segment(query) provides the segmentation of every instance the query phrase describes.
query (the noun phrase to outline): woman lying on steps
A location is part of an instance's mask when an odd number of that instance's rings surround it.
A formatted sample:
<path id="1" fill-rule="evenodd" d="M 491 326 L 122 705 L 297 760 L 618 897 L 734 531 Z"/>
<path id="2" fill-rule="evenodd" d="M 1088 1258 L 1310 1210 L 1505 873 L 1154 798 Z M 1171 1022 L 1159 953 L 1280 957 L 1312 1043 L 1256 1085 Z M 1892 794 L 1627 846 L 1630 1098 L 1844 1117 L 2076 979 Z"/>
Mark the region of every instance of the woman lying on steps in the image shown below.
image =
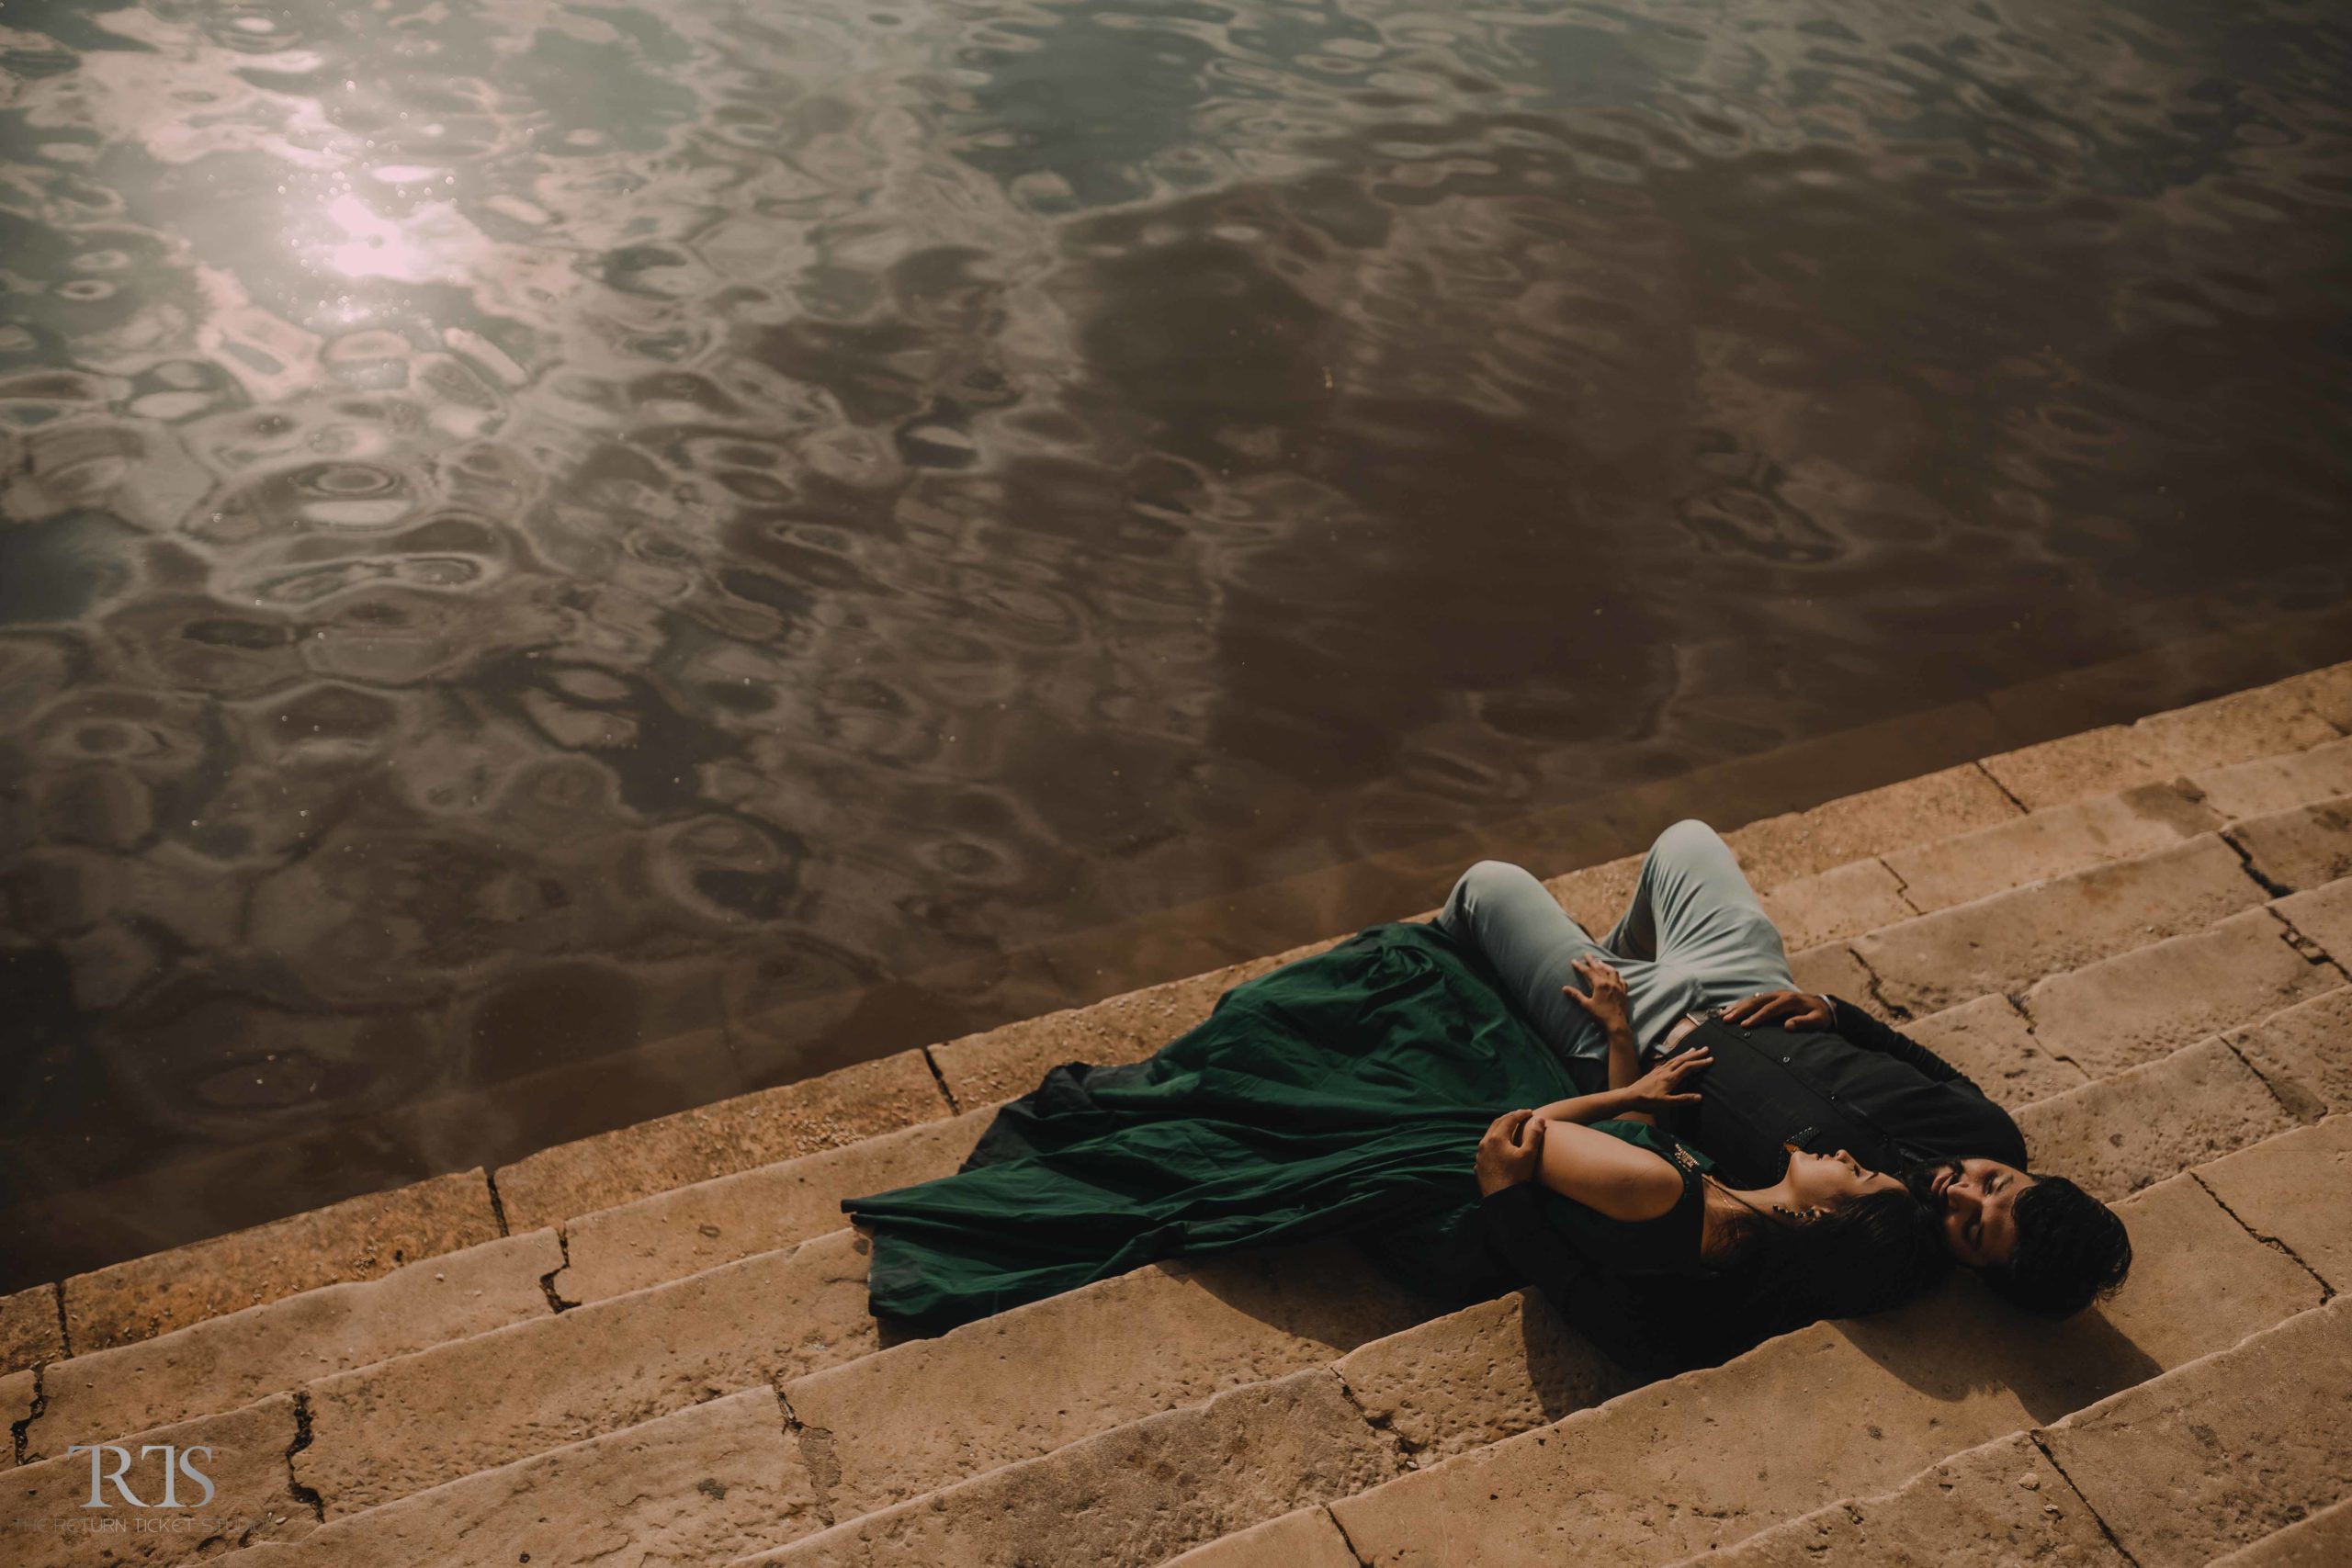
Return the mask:
<path id="1" fill-rule="evenodd" d="M 1605 1272 L 1688 1279 L 1753 1339 L 1814 1320 L 1894 1306 L 1939 1279 L 1948 1263 L 1931 1215 L 1895 1179 L 1838 1156 L 1795 1155 L 1776 1184 L 1737 1191 L 1709 1177 L 1710 1161 L 1654 1125 L 1657 1111 L 1695 1099 L 1681 1084 L 1706 1065 L 1700 1052 L 1639 1072 L 1622 979 L 1604 961 L 1578 966 L 1592 990 L 1573 995 L 1609 1032 L 1607 1088 L 1582 1093 L 1565 1059 L 1512 1009 L 1477 953 L 1430 925 L 1392 923 L 1227 992 L 1207 1020 L 1142 1064 L 1062 1066 L 999 1114 L 958 1174 L 842 1205 L 874 1237 L 869 1292 L 876 1317 L 934 1332 L 1159 1259 L 1339 1235 L 1351 1236 L 1406 1282 L 1454 1302 L 1475 1301 L 1517 1283 L 1488 1253 L 1478 1210 L 1490 1171 L 1517 1163 L 1556 1233 Z"/>

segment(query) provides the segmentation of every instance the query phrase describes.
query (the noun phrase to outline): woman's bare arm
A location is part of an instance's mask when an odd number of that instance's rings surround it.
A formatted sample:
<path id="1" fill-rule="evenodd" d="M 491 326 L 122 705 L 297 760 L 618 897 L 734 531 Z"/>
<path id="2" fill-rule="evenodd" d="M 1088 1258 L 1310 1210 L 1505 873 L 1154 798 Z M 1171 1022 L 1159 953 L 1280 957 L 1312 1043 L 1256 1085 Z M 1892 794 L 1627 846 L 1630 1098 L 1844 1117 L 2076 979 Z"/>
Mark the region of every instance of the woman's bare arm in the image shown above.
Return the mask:
<path id="1" fill-rule="evenodd" d="M 1711 1064 L 1711 1055 L 1703 1046 L 1686 1051 L 1660 1064 L 1625 1086 L 1554 1102 L 1539 1109 L 1535 1114 L 1545 1122 L 1584 1124 L 1601 1120 L 1620 1119 L 1655 1123 L 1655 1112 L 1668 1106 L 1697 1103 L 1699 1093 L 1684 1088 L 1684 1082 Z"/>
<path id="2" fill-rule="evenodd" d="M 1547 1125 L 1542 1138 L 1541 1161 L 1536 1179 L 1544 1187 L 1617 1220 L 1636 1221 L 1654 1219 L 1667 1213 L 1682 1196 L 1683 1178 L 1669 1162 L 1644 1148 L 1583 1125 Z"/>

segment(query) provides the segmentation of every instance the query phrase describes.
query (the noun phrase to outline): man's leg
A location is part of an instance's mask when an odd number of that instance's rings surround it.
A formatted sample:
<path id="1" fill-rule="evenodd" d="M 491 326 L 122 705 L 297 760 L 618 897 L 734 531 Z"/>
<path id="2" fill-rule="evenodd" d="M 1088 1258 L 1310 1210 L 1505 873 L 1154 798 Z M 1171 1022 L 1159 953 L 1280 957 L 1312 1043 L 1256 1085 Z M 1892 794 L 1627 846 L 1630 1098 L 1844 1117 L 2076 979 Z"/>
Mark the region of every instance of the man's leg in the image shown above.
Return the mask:
<path id="1" fill-rule="evenodd" d="M 1661 1003 L 1670 998 L 1678 1010 L 1708 1010 L 1760 991 L 1792 987 L 1783 942 L 1725 843 L 1709 826 L 1687 819 L 1662 832 L 1646 857 L 1631 904 L 1605 942 L 1613 952 L 1655 961 L 1660 983 L 1653 988 Z M 1637 1010 L 1637 1028 L 1655 1026 Z M 1641 1034 L 1645 1046 L 1654 1035 Z"/>
<path id="2" fill-rule="evenodd" d="M 1582 1009 L 1561 994 L 1563 986 L 1586 987 L 1572 966 L 1578 958 L 1595 954 L 1609 958 L 1534 876 L 1517 865 L 1490 861 L 1476 863 L 1461 876 L 1435 923 L 1452 938 L 1476 947 L 1495 970 L 1507 996 L 1577 1071 L 1580 1080 L 1597 1074 L 1595 1088 L 1605 1079 L 1607 1042 L 1603 1032 Z M 1631 989 L 1649 966 L 1619 964 Z"/>

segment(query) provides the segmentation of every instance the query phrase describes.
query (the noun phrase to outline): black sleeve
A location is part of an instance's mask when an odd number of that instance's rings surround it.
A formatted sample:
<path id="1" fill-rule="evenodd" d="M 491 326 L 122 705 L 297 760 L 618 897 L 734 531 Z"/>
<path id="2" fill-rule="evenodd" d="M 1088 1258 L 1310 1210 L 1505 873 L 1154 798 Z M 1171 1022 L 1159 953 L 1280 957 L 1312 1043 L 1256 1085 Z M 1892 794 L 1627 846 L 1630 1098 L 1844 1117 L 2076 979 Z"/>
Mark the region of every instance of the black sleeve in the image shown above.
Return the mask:
<path id="1" fill-rule="evenodd" d="M 1931 1082 L 1963 1089 L 1987 1099 L 1973 1081 L 1931 1051 L 1842 998 L 1828 997 L 1833 1011 L 1833 1029 L 1851 1045 L 1882 1054 L 1908 1064 Z"/>
<path id="2" fill-rule="evenodd" d="M 1596 1267 L 1547 1224 L 1537 1208 L 1534 1187 L 1523 1183 L 1498 1190 L 1482 1201 L 1480 1220 L 1487 1250 L 1511 1278 L 1538 1286 L 1569 1325 L 1624 1369 L 1648 1380 L 1670 1376 L 1691 1366 L 1693 1359 L 1674 1349 L 1649 1329 L 1649 1315 L 1622 1280 Z"/>

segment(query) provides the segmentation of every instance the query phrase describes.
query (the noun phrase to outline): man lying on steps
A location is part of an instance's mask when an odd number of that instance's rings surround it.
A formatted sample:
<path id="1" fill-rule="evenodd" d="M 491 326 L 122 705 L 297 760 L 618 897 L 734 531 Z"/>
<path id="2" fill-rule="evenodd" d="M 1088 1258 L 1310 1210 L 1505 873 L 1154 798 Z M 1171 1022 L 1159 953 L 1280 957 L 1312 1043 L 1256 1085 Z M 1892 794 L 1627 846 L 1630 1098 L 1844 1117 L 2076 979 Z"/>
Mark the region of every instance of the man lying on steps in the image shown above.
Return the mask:
<path id="1" fill-rule="evenodd" d="M 1509 995 L 1579 1075 L 1600 1080 L 1608 1041 L 1577 983 L 1579 963 L 1597 959 L 1622 971 L 1634 1037 L 1651 1060 L 1704 1048 L 1712 1061 L 1698 1076 L 1699 1100 L 1671 1129 L 1716 1161 L 1727 1181 L 1770 1184 L 1793 1145 L 1817 1155 L 1847 1150 L 1866 1168 L 1898 1174 L 1921 1200 L 1942 1207 L 1944 1240 L 1955 1258 L 2016 1306 L 2051 1318 L 2068 1316 L 2120 1286 L 2131 1265 L 2131 1244 L 2120 1219 L 2064 1178 L 2030 1173 L 2023 1139 L 2012 1119 L 1953 1066 L 1848 1002 L 1796 989 L 1781 940 L 1721 838 L 1699 821 L 1669 827 L 1647 854 L 1629 908 L 1603 943 L 1595 943 L 1532 875 L 1516 866 L 1484 861 L 1463 874 L 1436 923 L 1451 936 L 1481 951 Z M 1541 1124 L 1502 1118 L 1481 1145 L 1476 1163 L 1488 1248 L 1517 1276 L 1542 1286 L 1571 1323 L 1620 1361 L 1653 1376 L 1721 1359 L 1749 1348 L 1698 1302 L 1599 1272 L 1550 1233 L 1527 1185 L 1537 1165 Z"/>

